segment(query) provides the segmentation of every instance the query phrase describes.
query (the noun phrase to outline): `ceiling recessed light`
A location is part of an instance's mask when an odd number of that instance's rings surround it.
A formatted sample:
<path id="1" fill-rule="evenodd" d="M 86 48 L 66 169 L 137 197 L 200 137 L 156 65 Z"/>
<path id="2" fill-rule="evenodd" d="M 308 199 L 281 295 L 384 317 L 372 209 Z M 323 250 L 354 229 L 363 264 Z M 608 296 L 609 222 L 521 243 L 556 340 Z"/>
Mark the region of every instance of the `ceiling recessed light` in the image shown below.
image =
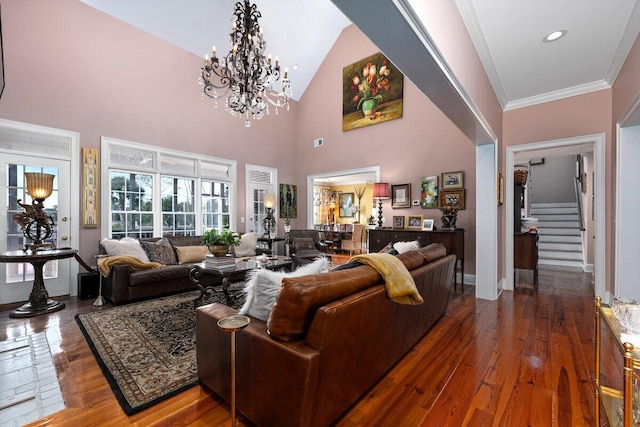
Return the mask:
<path id="1" fill-rule="evenodd" d="M 299 66 L 298 68 L 298 64 L 294 64 L 293 67 L 292 67 L 294 71 L 298 70 Z"/>
<path id="2" fill-rule="evenodd" d="M 543 39 L 543 42 L 550 42 L 555 41 L 567 34 L 567 30 L 561 29 L 559 30 L 555 30 L 546 35 Z"/>

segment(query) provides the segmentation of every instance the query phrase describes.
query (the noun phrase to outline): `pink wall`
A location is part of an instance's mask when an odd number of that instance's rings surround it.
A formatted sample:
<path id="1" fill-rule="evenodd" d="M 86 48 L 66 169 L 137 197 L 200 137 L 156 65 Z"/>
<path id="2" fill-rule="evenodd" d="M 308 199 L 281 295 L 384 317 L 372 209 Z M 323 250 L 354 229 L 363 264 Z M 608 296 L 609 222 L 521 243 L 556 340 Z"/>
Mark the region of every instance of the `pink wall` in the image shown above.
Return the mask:
<path id="1" fill-rule="evenodd" d="M 637 38 L 628 55 L 621 70 L 618 75 L 613 85 L 613 107 L 612 112 L 613 124 L 617 123 L 632 105 L 640 94 L 640 78 L 637 77 L 640 75 L 640 38 Z"/>
<path id="2" fill-rule="evenodd" d="M 3 28 L 7 87 L 0 102 L 0 117 L 8 119 L 79 132 L 81 147 L 99 147 L 101 135 L 238 161 L 238 216 L 244 216 L 244 164 L 249 163 L 279 168 L 279 182 L 296 183 L 300 188 L 299 215 L 293 226 L 304 226 L 306 215 L 306 176 L 312 174 L 380 165 L 383 179 L 393 184 L 412 183 L 413 199 L 419 198 L 420 178 L 447 171 L 464 170 L 467 193 L 467 209 L 461 212 L 458 224 L 467 229 L 466 272 L 472 275 L 475 270 L 475 148 L 409 81 L 405 82 L 404 115 L 402 119 L 344 133 L 341 129 L 341 83 L 342 67 L 378 51 L 354 26 L 344 31 L 300 102 L 289 111 L 254 122 L 250 129 L 243 128 L 243 120 L 231 117 L 221 105 L 216 111 L 209 102 L 201 100 L 197 78 L 202 59 L 74 0 L 43 2 L 35 0 L 3 1 Z M 102 235 L 99 229 L 81 229 L 79 244 L 81 256 L 90 260 Z M 384 212 L 389 226 L 392 215 L 420 214 L 440 220 L 440 211 L 419 209 L 391 210 L 387 201 Z M 312 149 L 312 139 L 325 137 L 325 145 L 320 149 Z"/>
<path id="3" fill-rule="evenodd" d="M 78 132 L 82 147 L 100 147 L 100 136 L 106 136 L 238 161 L 238 216 L 244 216 L 244 164 L 248 163 L 278 167 L 280 182 L 293 183 L 297 177 L 291 161 L 291 153 L 295 152 L 295 134 L 298 107 L 294 104 L 290 111 L 254 122 L 251 128 L 245 129 L 243 119 L 231 117 L 224 109 L 224 103 L 214 110 L 211 101 L 201 101 L 201 90 L 197 82 L 201 59 L 183 50 L 98 11 L 76 0 L 41 1 L 37 0 L 9 0 L 2 3 L 6 87 L 0 102 L 0 117 L 13 120 Z M 99 229 L 80 229 L 79 246 L 81 256 L 89 260 L 97 250 L 97 242 L 102 237 Z M 241 232 L 244 226 L 237 220 Z"/>
<path id="4" fill-rule="evenodd" d="M 460 14 L 454 1 L 425 0 L 412 2 L 412 6 L 416 14 L 423 23 L 442 54 L 458 79 L 469 94 L 496 136 L 501 139 L 503 115 L 501 107 Z"/>
<path id="5" fill-rule="evenodd" d="M 411 183 L 412 199 L 419 199 L 420 179 L 424 176 L 438 175 L 443 172 L 461 170 L 465 172 L 466 210 L 459 212 L 458 226 L 466 228 L 465 255 L 465 267 L 467 274 L 473 274 L 475 269 L 475 147 L 406 77 L 404 85 L 404 112 L 402 118 L 380 124 L 342 132 L 342 97 L 341 92 L 343 67 L 379 51 L 353 24 L 344 30 L 323 62 L 310 86 L 305 92 L 298 107 L 299 126 L 297 150 L 298 182 L 303 185 L 308 175 L 380 165 L 382 180 L 394 184 Z M 436 209 L 425 210 L 418 207 L 407 209 L 391 209 L 388 201 L 383 203 L 385 226 L 391 226 L 392 215 L 424 214 L 426 218 L 436 218 L 436 225 L 441 226 L 440 211 Z M 324 146 L 313 149 L 313 139 L 324 137 Z M 299 202 L 306 207 L 306 195 L 301 195 Z"/>
<path id="6" fill-rule="evenodd" d="M 605 156 L 606 180 L 607 184 L 605 197 L 606 209 L 605 215 L 606 237 L 606 268 L 607 286 L 613 282 L 613 245 L 614 233 L 613 222 L 615 195 L 615 182 L 614 169 L 615 161 L 611 114 L 612 108 L 612 90 L 608 89 L 546 103 L 504 112 L 503 142 L 505 147 L 598 133 L 606 133 L 606 151 Z M 505 159 L 503 150 L 501 158 Z M 501 167 L 504 168 L 504 159 Z"/>

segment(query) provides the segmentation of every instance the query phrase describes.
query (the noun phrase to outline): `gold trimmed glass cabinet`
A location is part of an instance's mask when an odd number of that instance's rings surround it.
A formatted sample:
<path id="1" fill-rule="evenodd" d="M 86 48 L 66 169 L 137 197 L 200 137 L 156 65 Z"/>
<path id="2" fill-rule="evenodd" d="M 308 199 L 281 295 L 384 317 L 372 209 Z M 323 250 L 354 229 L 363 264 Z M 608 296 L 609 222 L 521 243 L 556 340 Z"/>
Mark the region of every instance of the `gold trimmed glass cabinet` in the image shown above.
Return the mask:
<path id="1" fill-rule="evenodd" d="M 634 349 L 634 345 L 629 342 L 622 342 L 620 334 L 627 330 L 620 323 L 610 307 L 602 304 L 601 297 L 595 297 L 595 414 L 596 426 L 600 423 L 601 408 L 604 408 L 605 414 L 610 426 L 619 426 L 630 427 L 635 425 L 633 414 L 633 379 L 636 374 L 635 370 L 640 369 L 640 352 Z M 621 352 L 623 359 L 623 389 L 619 390 L 615 388 L 603 385 L 601 381 L 601 351 L 603 324 L 607 327 L 603 329 L 609 332 L 617 348 Z"/>

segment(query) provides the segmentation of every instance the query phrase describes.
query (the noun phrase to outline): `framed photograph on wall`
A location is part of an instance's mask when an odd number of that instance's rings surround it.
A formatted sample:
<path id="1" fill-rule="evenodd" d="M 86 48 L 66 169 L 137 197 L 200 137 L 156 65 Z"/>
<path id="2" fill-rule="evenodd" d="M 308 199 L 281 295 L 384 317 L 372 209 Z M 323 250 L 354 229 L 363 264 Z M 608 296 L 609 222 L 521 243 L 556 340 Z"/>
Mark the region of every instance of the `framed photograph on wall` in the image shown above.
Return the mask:
<path id="1" fill-rule="evenodd" d="M 423 219 L 422 226 L 422 231 L 433 231 L 434 224 L 434 220 L 432 219 Z"/>
<path id="2" fill-rule="evenodd" d="M 421 177 L 421 192 L 420 205 L 423 209 L 438 208 L 438 176 L 430 176 L 426 177 Z"/>
<path id="3" fill-rule="evenodd" d="M 455 172 L 446 172 L 441 174 L 441 190 L 447 190 L 460 189 L 464 188 L 464 171 L 457 171 Z"/>
<path id="4" fill-rule="evenodd" d="M 408 215 L 407 217 L 406 224 L 406 228 L 409 229 L 421 230 L 422 228 L 423 215 Z"/>
<path id="5" fill-rule="evenodd" d="M 411 205 L 411 201 L 410 184 L 402 184 L 400 185 L 392 185 L 392 208 L 409 208 Z"/>
<path id="6" fill-rule="evenodd" d="M 440 194 L 440 207 L 451 206 L 455 207 L 459 210 L 465 210 L 465 192 L 464 188 L 459 190 L 441 191 Z"/>
<path id="7" fill-rule="evenodd" d="M 393 220 L 392 227 L 394 229 L 404 229 L 405 225 L 405 217 L 403 216 L 393 216 Z"/>

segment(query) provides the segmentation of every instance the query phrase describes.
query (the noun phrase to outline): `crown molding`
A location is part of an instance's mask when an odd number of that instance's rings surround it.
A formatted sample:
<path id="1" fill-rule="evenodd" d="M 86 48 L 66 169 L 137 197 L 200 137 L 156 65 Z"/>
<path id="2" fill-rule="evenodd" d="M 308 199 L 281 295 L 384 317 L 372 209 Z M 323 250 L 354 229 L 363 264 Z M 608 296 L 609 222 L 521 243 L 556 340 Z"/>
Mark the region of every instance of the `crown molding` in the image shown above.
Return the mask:
<path id="1" fill-rule="evenodd" d="M 526 98 L 523 98 L 508 102 L 503 111 L 507 111 L 530 106 L 558 100 L 584 94 L 601 90 L 611 88 L 611 84 L 604 80 L 601 80 L 589 83 L 546 93 Z"/>

